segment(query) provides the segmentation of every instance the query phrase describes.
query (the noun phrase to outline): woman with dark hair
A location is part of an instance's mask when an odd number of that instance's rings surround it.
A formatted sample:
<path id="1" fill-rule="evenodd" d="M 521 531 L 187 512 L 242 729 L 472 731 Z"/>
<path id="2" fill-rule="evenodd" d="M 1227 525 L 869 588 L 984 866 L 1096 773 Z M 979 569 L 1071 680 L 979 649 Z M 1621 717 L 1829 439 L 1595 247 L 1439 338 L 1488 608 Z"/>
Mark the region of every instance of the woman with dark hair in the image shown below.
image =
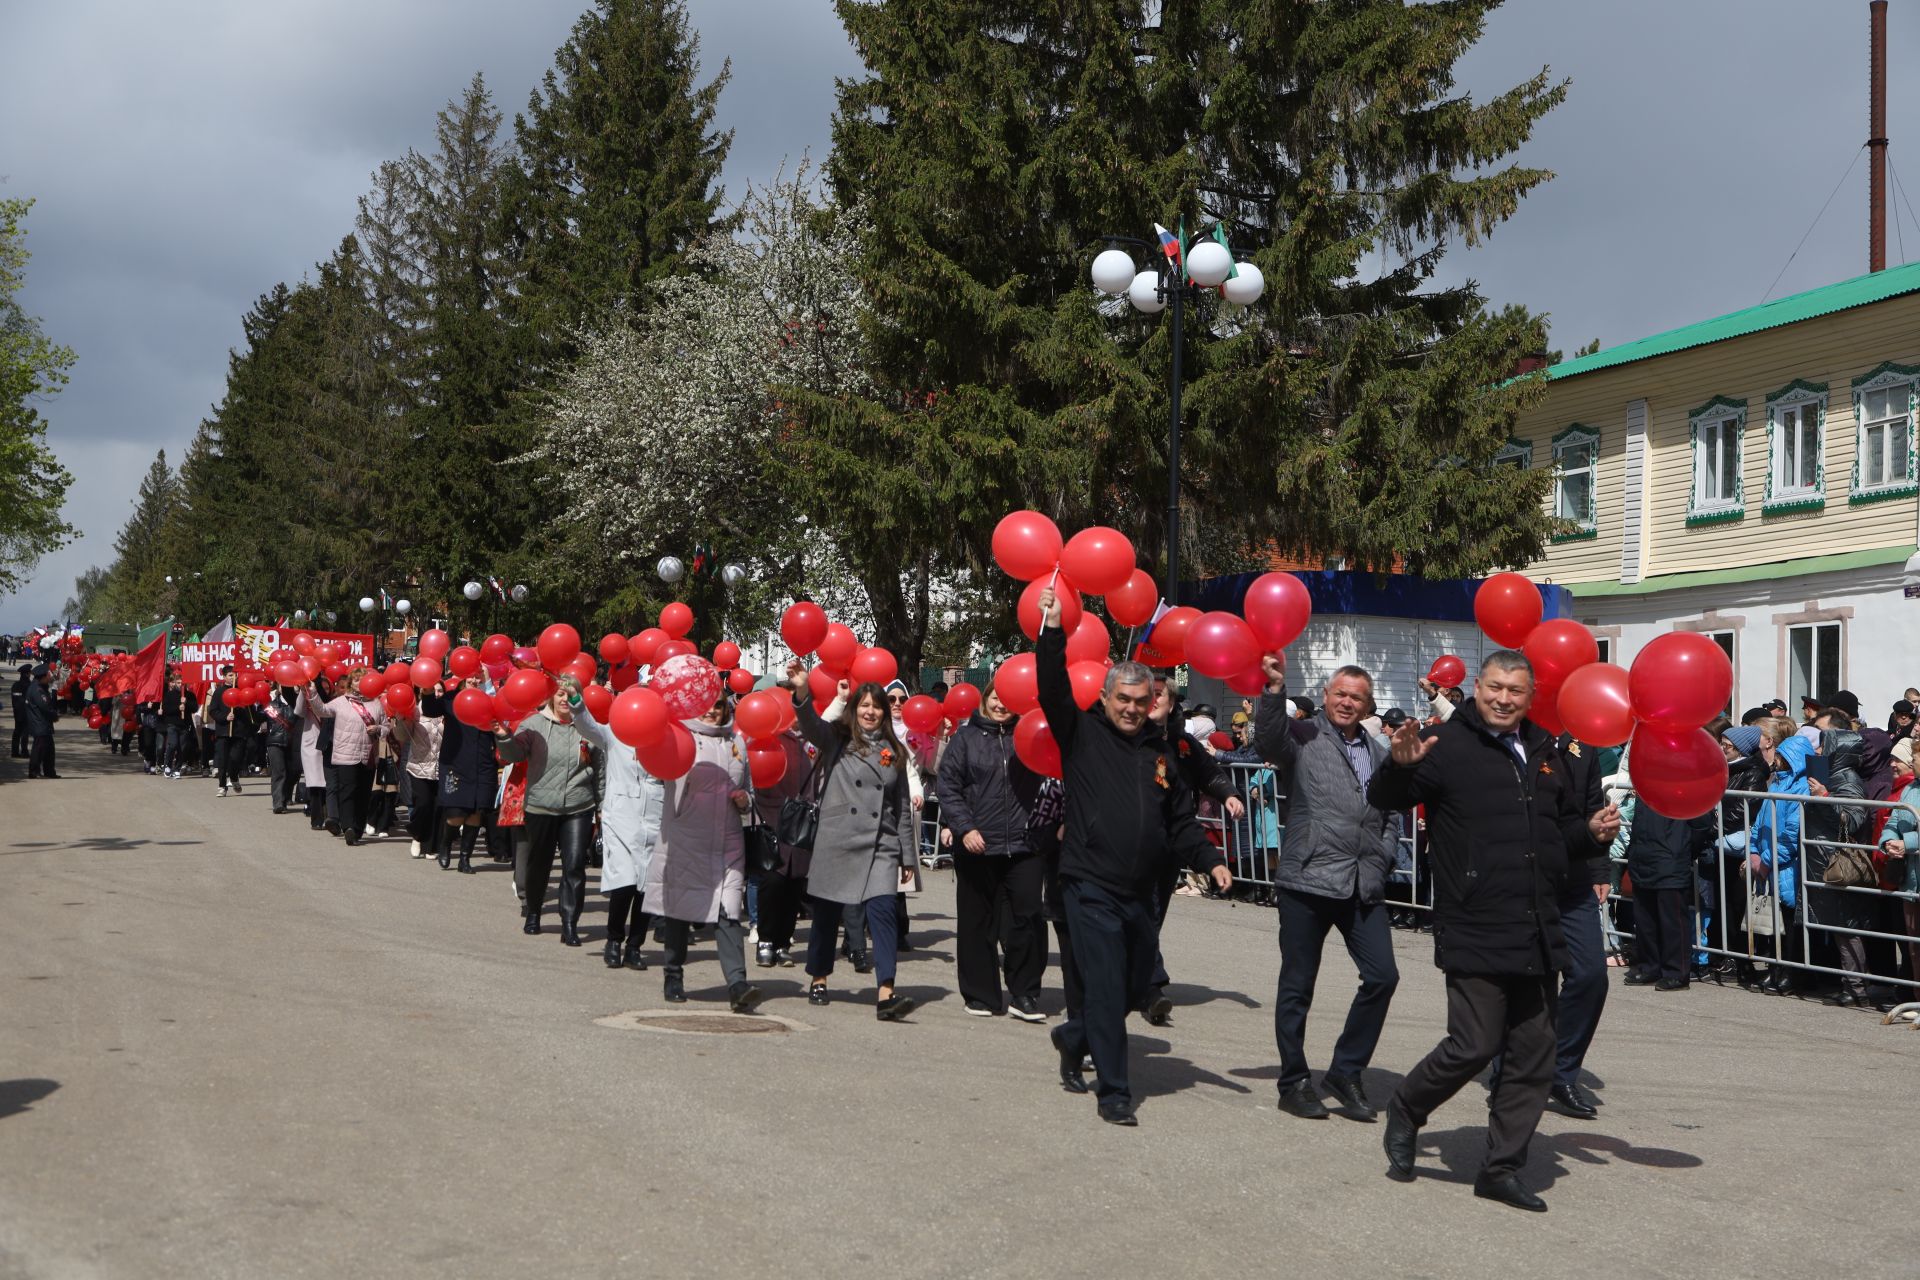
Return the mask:
<path id="1" fill-rule="evenodd" d="M 269 776 L 272 813 L 286 813 L 292 798 L 296 756 L 300 752 L 301 718 L 298 690 L 283 687 L 275 690 L 263 707 L 266 726 L 264 735 Z"/>
<path id="2" fill-rule="evenodd" d="M 446 713 L 455 695 L 467 689 L 483 689 L 482 677 L 477 673 L 462 680 L 453 692 L 427 695 L 419 700 L 419 714 L 423 719 L 438 719 L 442 725 L 438 756 L 438 780 L 433 803 L 435 814 L 431 849 L 442 869 L 449 869 L 455 844 L 459 852 L 458 871 L 472 875 L 471 856 L 499 790 L 499 773 L 493 734 L 473 727 Z"/>
<path id="3" fill-rule="evenodd" d="M 660 835 L 665 789 L 661 781 L 648 774 L 633 750 L 616 740 L 607 727 L 576 707 L 574 721 L 583 735 L 598 748 L 605 764 L 600 816 L 603 863 L 598 886 L 607 899 L 607 931 L 603 957 L 606 968 L 644 970 L 648 967 L 641 952 L 651 921 L 644 889 Z"/>
<path id="4" fill-rule="evenodd" d="M 375 746 L 387 733 L 385 705 L 359 692 L 367 670 L 357 667 L 346 675 L 342 695 L 329 699 L 315 699 L 310 690 L 305 704 L 309 715 L 334 722 L 333 748 L 328 769 L 338 827 L 348 847 L 361 843 L 363 825 L 371 818 Z"/>
<path id="5" fill-rule="evenodd" d="M 162 773 L 169 778 L 182 777 L 183 752 L 198 704 L 195 694 L 185 686 L 181 673 L 175 668 L 167 671 L 166 684 L 159 706 L 159 727 L 161 742 L 158 753 Z"/>
<path id="6" fill-rule="evenodd" d="M 913 835 L 914 816 L 906 773 L 913 765 L 892 727 L 884 690 L 871 682 L 854 689 L 843 679 L 825 717 L 815 710 L 803 665 L 796 660 L 786 669 L 802 734 L 820 751 L 819 817 L 809 872 L 810 930 L 806 969 L 810 977 L 809 1002 L 827 1004 L 827 980 L 833 968 L 841 905 L 859 904 L 863 909 L 874 954 L 878 1019 L 894 1022 L 912 1011 L 915 1001 L 895 991 L 899 931 L 896 894 L 912 882 L 916 864 Z"/>
<path id="7" fill-rule="evenodd" d="M 579 947 L 578 923 L 584 904 L 587 861 L 592 848 L 598 786 L 591 745 L 574 722 L 574 707 L 580 702 L 582 686 L 575 676 L 561 675 L 548 702 L 512 733 L 496 724 L 496 753 L 502 763 L 527 762 L 526 804 L 526 840 L 515 850 L 526 854 L 517 876 L 523 891 L 524 933 L 538 935 L 555 853 L 559 853 L 562 869 L 559 896 L 562 945 Z"/>

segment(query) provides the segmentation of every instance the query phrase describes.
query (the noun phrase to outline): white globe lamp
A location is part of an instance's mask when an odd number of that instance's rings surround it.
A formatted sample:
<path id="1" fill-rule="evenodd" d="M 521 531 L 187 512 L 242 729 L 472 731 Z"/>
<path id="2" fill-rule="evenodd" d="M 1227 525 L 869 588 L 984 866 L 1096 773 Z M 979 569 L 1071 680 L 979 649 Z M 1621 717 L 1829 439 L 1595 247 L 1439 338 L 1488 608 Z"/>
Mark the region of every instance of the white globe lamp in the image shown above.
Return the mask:
<path id="1" fill-rule="evenodd" d="M 661 581 L 671 584 L 676 583 L 684 577 L 685 569 L 684 563 L 677 557 L 669 555 L 663 557 L 657 562 L 656 569 L 657 574 Z"/>
<path id="2" fill-rule="evenodd" d="M 394 607 L 396 612 L 403 616 L 409 615 L 412 609 L 412 602 L 408 599 L 402 598 L 397 601 Z"/>
<path id="3" fill-rule="evenodd" d="M 464 586 L 462 591 L 465 598 L 470 601 L 477 601 L 481 597 L 483 589 L 480 583 L 476 581 L 469 581 Z"/>
<path id="4" fill-rule="evenodd" d="M 369 597 L 362 597 L 359 602 L 359 608 L 364 612 L 370 612 L 374 609 L 375 605 L 373 598 Z"/>
<path id="5" fill-rule="evenodd" d="M 1117 296 L 1127 293 L 1135 277 L 1136 267 L 1131 255 L 1119 248 L 1110 248 L 1097 255 L 1092 264 L 1091 273 L 1094 286 L 1103 293 Z"/>
<path id="6" fill-rule="evenodd" d="M 1226 280 L 1229 273 L 1233 268 L 1233 260 L 1227 248 L 1214 240 L 1203 240 L 1190 247 L 1187 256 L 1187 273 L 1194 283 L 1204 287 L 1216 287 Z"/>
<path id="7" fill-rule="evenodd" d="M 729 588 L 736 588 L 747 577 L 745 569 L 737 563 L 728 563 L 721 569 L 721 577 L 724 584 Z"/>
<path id="8" fill-rule="evenodd" d="M 523 603 L 528 598 L 529 588 L 523 584 L 516 584 L 510 590 L 509 594 L 512 602 L 516 604 Z"/>
<path id="9" fill-rule="evenodd" d="M 1149 270 L 1137 273 L 1127 291 L 1128 298 L 1135 309 L 1146 314 L 1154 314 L 1163 310 L 1166 304 L 1159 292 L 1158 274 Z"/>
<path id="10" fill-rule="evenodd" d="M 1221 288 L 1226 300 L 1237 305 L 1250 305 L 1261 297 L 1264 291 L 1264 278 L 1259 268 L 1250 262 L 1237 263 L 1235 275 L 1225 281 Z"/>

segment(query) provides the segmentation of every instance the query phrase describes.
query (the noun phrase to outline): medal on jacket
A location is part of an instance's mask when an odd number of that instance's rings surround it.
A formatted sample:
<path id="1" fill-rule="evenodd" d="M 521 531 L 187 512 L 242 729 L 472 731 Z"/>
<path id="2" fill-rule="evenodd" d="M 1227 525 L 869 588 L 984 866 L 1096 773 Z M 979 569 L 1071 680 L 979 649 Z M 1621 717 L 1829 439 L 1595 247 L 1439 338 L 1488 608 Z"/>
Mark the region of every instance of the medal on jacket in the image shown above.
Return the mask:
<path id="1" fill-rule="evenodd" d="M 1155 777 L 1154 782 L 1163 789 L 1167 789 L 1169 785 L 1166 755 L 1158 755 L 1156 759 Z"/>

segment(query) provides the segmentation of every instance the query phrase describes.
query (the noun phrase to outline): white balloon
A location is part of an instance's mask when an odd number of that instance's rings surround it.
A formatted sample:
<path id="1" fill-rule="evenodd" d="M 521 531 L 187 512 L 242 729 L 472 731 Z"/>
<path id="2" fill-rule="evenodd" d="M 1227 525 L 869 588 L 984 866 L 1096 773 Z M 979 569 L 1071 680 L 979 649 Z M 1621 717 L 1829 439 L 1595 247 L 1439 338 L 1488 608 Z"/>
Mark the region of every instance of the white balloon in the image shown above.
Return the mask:
<path id="1" fill-rule="evenodd" d="M 476 581 L 468 581 L 463 588 L 463 596 L 470 601 L 477 601 L 483 593 L 483 586 Z"/>
<path id="2" fill-rule="evenodd" d="M 1249 305 L 1259 299 L 1264 291 L 1264 278 L 1259 268 L 1250 262 L 1239 262 L 1236 268 L 1237 274 L 1226 280 L 1222 286 L 1223 294 L 1227 301 L 1240 305 Z"/>
<path id="3" fill-rule="evenodd" d="M 685 569 L 683 562 L 677 557 L 669 555 L 661 558 L 657 563 L 656 569 L 658 577 L 665 583 L 674 583 L 680 581 L 684 575 Z"/>
<path id="4" fill-rule="evenodd" d="M 1187 255 L 1187 272 L 1193 282 L 1204 287 L 1219 286 L 1233 268 L 1233 260 L 1227 248 L 1215 240 L 1203 240 L 1191 246 Z"/>
<path id="5" fill-rule="evenodd" d="M 1130 254 L 1118 248 L 1110 248 L 1097 255 L 1092 264 L 1091 273 L 1094 286 L 1103 293 L 1117 296 L 1127 292 L 1135 276 L 1136 266 Z"/>
<path id="6" fill-rule="evenodd" d="M 1164 309 L 1166 301 L 1158 295 L 1159 284 L 1157 272 L 1143 270 L 1135 276 L 1127 291 L 1129 299 L 1136 310 L 1149 314 L 1157 313 Z"/>

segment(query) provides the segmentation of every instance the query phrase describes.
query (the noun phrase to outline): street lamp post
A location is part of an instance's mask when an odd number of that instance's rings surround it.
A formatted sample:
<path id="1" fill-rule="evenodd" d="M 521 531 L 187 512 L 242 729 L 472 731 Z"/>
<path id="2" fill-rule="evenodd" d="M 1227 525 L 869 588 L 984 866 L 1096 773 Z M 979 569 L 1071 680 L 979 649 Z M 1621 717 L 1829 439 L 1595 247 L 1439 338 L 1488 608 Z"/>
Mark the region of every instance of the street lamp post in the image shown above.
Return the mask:
<path id="1" fill-rule="evenodd" d="M 1102 237 L 1110 246 L 1095 257 L 1090 271 L 1094 285 L 1103 294 L 1126 297 L 1137 312 L 1152 315 L 1170 307 L 1172 328 L 1169 385 L 1170 410 L 1166 572 L 1167 599 L 1178 605 L 1180 580 L 1179 559 L 1180 437 L 1185 307 L 1190 301 L 1197 304 L 1206 293 L 1216 290 L 1228 301 L 1243 306 L 1257 301 L 1264 291 L 1264 280 L 1259 268 L 1248 262 L 1236 262 L 1222 239 L 1204 238 L 1183 249 L 1171 233 L 1156 226 L 1164 253 L 1154 258 L 1152 270 L 1138 270 L 1131 254 L 1117 245 L 1132 245 L 1151 250 L 1154 246 L 1142 239 L 1122 236 Z"/>

